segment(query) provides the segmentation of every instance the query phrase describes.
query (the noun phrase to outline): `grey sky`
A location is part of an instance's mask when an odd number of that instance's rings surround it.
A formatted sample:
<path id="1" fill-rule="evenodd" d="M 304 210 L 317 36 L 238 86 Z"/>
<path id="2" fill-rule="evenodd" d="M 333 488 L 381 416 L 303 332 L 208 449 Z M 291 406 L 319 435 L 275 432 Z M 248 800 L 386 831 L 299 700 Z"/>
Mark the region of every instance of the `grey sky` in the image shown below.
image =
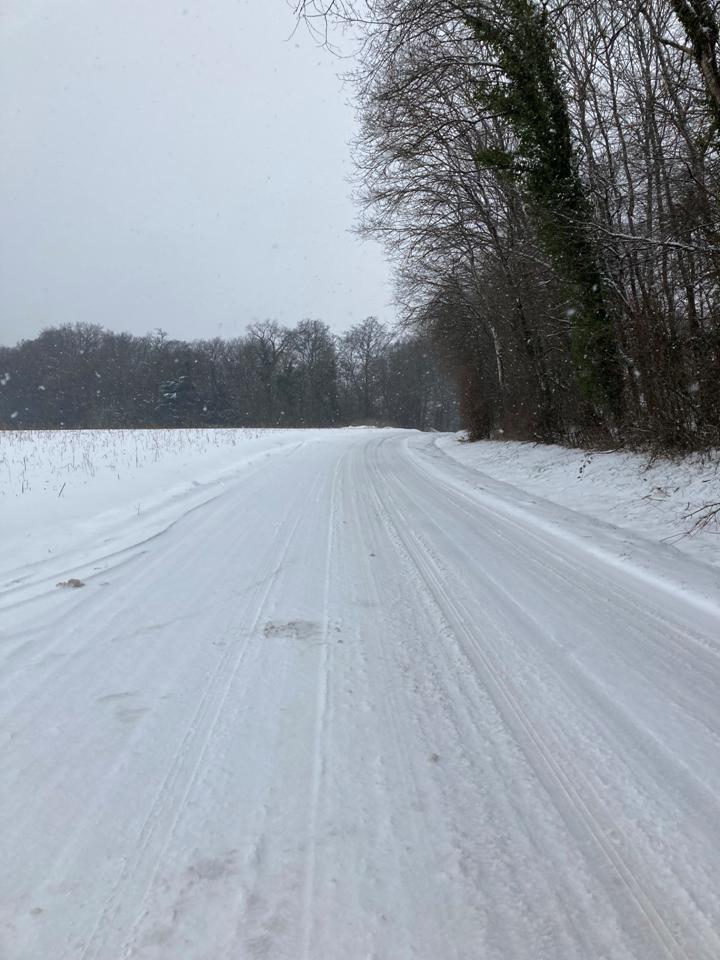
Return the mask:
<path id="1" fill-rule="evenodd" d="M 0 0 L 0 342 L 9 344 L 48 325 L 82 320 L 139 333 L 160 326 L 176 337 L 231 336 L 253 320 L 271 316 L 289 324 L 307 316 L 322 318 L 338 331 L 374 312 L 391 321 L 389 274 L 378 245 L 363 242 L 347 232 L 355 217 L 348 184 L 353 115 L 337 75 L 342 66 L 301 31 L 289 40 L 295 18 L 283 0 Z"/>

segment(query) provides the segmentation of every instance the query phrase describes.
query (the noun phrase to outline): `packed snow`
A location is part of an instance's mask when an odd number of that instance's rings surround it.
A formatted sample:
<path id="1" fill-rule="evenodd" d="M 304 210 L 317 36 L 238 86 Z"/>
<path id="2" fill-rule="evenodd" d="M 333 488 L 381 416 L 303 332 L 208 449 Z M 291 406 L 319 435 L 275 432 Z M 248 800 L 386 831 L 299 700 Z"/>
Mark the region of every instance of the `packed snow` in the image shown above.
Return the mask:
<path id="1" fill-rule="evenodd" d="M 319 960 L 439 960 L 715 960 L 720 954 L 720 697 L 720 569 L 712 563 L 713 530 L 680 539 L 686 503 L 719 499 L 711 463 L 648 464 L 623 454 L 585 455 L 519 444 L 459 444 L 457 437 L 370 429 L 322 431 L 154 431 L 0 434 L 3 552 L 0 574 L 0 748 L 3 875 L 0 884 L 0 956 L 5 960 Z M 660 507 L 648 493 L 654 484 L 668 491 Z"/>

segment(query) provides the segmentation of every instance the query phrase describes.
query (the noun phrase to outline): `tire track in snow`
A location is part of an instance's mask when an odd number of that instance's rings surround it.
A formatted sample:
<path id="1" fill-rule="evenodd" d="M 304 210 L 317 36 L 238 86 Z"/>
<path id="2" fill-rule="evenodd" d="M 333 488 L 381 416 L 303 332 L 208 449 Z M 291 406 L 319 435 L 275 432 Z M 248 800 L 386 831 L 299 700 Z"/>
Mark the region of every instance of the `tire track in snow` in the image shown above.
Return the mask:
<path id="1" fill-rule="evenodd" d="M 404 879 L 431 889 L 434 867 L 427 837 L 440 829 L 438 818 L 447 813 L 434 806 L 431 818 L 416 765 L 430 763 L 431 744 L 424 740 L 418 751 L 418 727 L 404 683 L 408 679 L 404 676 L 393 642 L 386 637 L 392 618 L 383 612 L 380 620 L 373 625 L 372 642 L 364 652 L 363 661 L 368 691 L 372 692 L 383 731 L 380 760 L 382 789 L 379 807 L 386 821 L 386 842 L 392 847 L 397 836 L 404 834 L 414 857 L 419 857 L 423 867 L 416 861 L 413 875 Z M 384 514 L 381 496 L 367 460 L 368 454 L 366 449 L 356 469 L 355 488 L 363 491 L 364 502 L 355 496 L 353 500 L 353 528 L 361 533 L 365 545 L 377 549 L 390 532 L 387 525 L 380 522 Z M 356 558 L 357 570 L 363 574 L 363 594 L 379 611 L 383 611 L 387 598 L 378 568 L 364 556 Z M 442 949 L 444 957 L 461 959 L 456 946 L 437 939 L 442 929 L 450 930 L 447 903 L 426 891 L 426 899 L 434 901 L 433 931 L 427 931 L 437 953 Z M 411 909 L 403 921 L 410 929 L 419 923 L 406 894 L 403 905 Z M 377 942 L 378 951 L 384 950 L 384 940 Z M 401 863 L 397 860 L 395 870 L 401 870 Z M 380 936 L 388 934 L 381 926 Z M 397 910 L 400 902 L 394 902 L 393 909 Z M 389 632 L 395 637 L 392 627 Z"/>
<path id="2" fill-rule="evenodd" d="M 563 846 L 547 847 L 553 836 L 546 836 L 538 820 L 541 808 L 523 806 L 537 781 L 530 767 L 532 780 L 525 790 L 506 794 L 496 788 L 517 775 L 517 758 L 523 757 L 522 750 L 432 594 L 428 589 L 385 506 L 388 490 L 387 463 L 382 470 L 373 470 L 363 488 L 369 490 L 378 514 L 380 535 L 392 544 L 406 587 L 405 601 L 413 597 L 407 621 L 413 641 L 405 650 L 425 684 L 414 723 L 428 728 L 427 750 L 440 749 L 443 756 L 434 785 L 425 779 L 421 801 L 430 804 L 432 818 L 426 821 L 430 836 L 448 838 L 460 861 L 457 868 L 467 883 L 484 873 L 488 862 L 495 863 L 503 879 L 474 893 L 456 888 L 455 897 L 467 897 L 477 912 L 473 938 L 483 956 L 527 958 L 527 944 L 541 932 L 545 949 L 532 956 L 599 957 L 597 940 L 583 923 L 581 913 L 562 914 L 569 898 L 581 896 L 588 916 L 598 912 L 586 894 L 547 870 L 534 876 L 531 891 L 527 887 L 527 866 L 539 859 L 548 864 Z M 434 955 L 466 960 L 464 941 L 437 946 Z M 483 813 L 473 835 L 467 833 L 470 820 L 457 814 L 459 801 Z M 435 635 L 416 626 L 418 602 L 424 611 L 419 620 L 435 624 Z M 549 911 L 553 917 L 564 916 L 564 922 L 548 928 Z M 438 723 L 444 721 L 453 732 L 439 737 Z M 451 768 L 464 770 L 462 778 L 447 779 Z M 513 836 L 513 857 L 508 860 L 507 835 Z M 527 914 L 530 931 L 517 922 L 517 916 Z M 406 727 L 408 745 L 418 736 Z M 378 685 L 384 686 L 384 671 L 380 671 Z M 399 716 L 406 716 L 408 704 L 403 704 Z M 417 842 L 427 846 L 426 837 L 421 835 Z M 462 900 L 449 902 L 451 911 Z M 403 497 L 408 492 L 405 484 L 401 483 Z M 427 515 L 427 504 L 419 508 Z M 556 827 L 564 828 L 560 818 Z M 438 789 L 444 800 L 439 802 Z"/>
<path id="3" fill-rule="evenodd" d="M 318 810 L 327 761 L 326 725 L 330 704 L 330 678 L 332 656 L 330 644 L 330 626 L 329 617 L 332 565 L 334 557 L 333 545 L 336 534 L 337 514 L 337 494 L 340 472 L 346 462 L 346 454 L 336 462 L 330 486 L 330 503 L 326 547 L 325 570 L 323 590 L 323 615 L 315 710 L 314 747 L 310 797 L 310 810 L 307 833 L 309 848 L 306 861 L 302 900 L 301 957 L 305 960 L 310 958 L 315 918 L 314 913 L 315 892 L 317 879 Z"/>
<path id="4" fill-rule="evenodd" d="M 637 614 L 637 605 L 632 605 L 626 589 L 619 592 L 617 582 L 611 577 L 602 589 L 613 595 L 615 608 L 624 610 L 630 642 L 613 645 L 612 655 L 620 661 L 618 668 L 633 670 L 655 689 L 663 693 L 665 707 L 679 707 L 711 743 L 715 751 L 720 745 L 720 730 L 717 725 L 717 712 L 714 708 L 715 693 L 720 683 L 720 658 L 717 647 L 706 643 L 702 636 L 680 621 L 670 620 L 659 610 L 642 603 L 642 630 L 632 617 Z M 548 548 L 548 544 L 537 538 L 539 558 L 518 548 L 518 542 L 494 527 L 491 532 L 511 553 L 518 563 L 533 563 L 545 595 L 552 594 L 559 608 L 574 603 L 573 612 L 577 609 L 577 565 L 573 566 L 562 554 Z M 477 523 L 479 509 L 487 514 L 487 506 L 467 492 L 422 470 L 424 478 L 450 507 L 467 517 L 469 524 Z M 646 746 L 683 768 L 695 785 L 697 803 L 710 798 L 717 804 L 720 793 L 698 775 L 698 771 L 685 763 L 682 751 L 674 750 L 651 731 L 642 729 Z M 484 570 L 484 578 L 508 610 L 514 609 L 540 637 L 545 635 L 547 625 L 530 618 L 527 601 L 523 602 L 490 571 Z M 583 672 L 574 678 L 584 685 L 583 689 L 597 698 L 600 690 L 593 678 Z M 609 721 L 616 725 L 625 714 L 617 702 L 613 702 Z M 508 525 L 520 534 L 523 527 L 511 518 Z M 552 562 L 552 570 L 541 559 L 545 552 Z M 559 683 L 568 682 L 550 665 Z M 405 444 L 405 448 L 415 463 L 421 462 Z M 596 583 L 587 572 L 588 591 Z M 676 676 L 683 676 L 685 684 L 677 685 Z M 575 572 L 575 582 L 568 576 L 571 570 Z M 419 501 L 410 497 L 415 506 L 420 506 Z M 597 556 L 590 554 L 591 561 L 597 562 Z M 473 559 L 463 550 L 469 562 Z"/>
<path id="5" fill-rule="evenodd" d="M 473 619 L 442 585 L 442 575 L 412 530 L 412 525 L 398 506 L 396 496 L 388 483 L 382 483 L 382 475 L 376 462 L 371 466 L 377 483 L 381 483 L 385 496 L 381 502 L 387 517 L 443 617 L 448 622 L 470 661 L 474 663 L 499 712 L 509 724 L 537 775 L 556 804 L 560 803 L 572 819 L 581 823 L 621 882 L 654 936 L 664 956 L 672 960 L 699 960 L 686 953 L 670 927 L 658 911 L 643 886 L 640 879 L 608 836 L 587 802 L 555 758 L 547 743 L 539 733 L 537 720 L 531 721 L 523 708 L 511 681 L 493 654 L 478 645 L 466 625 Z M 594 794 L 590 785 L 584 782 L 585 789 Z"/>
<path id="6" fill-rule="evenodd" d="M 129 936 L 123 938 L 126 945 L 122 955 L 128 957 L 133 948 L 133 940 L 144 914 L 143 905 L 157 875 L 158 867 L 188 796 L 194 784 L 226 701 L 262 617 L 264 607 L 274 585 L 274 578 L 281 568 L 296 532 L 304 516 L 303 510 L 297 510 L 289 525 L 287 533 L 264 566 L 263 576 L 259 578 L 264 587 L 245 639 L 239 651 L 229 644 L 202 696 L 200 703 L 182 740 L 140 830 L 135 856 L 125 864 L 80 956 L 80 960 L 99 960 L 110 936 L 115 932 L 112 928 L 122 910 L 128 910 L 131 897 L 125 892 L 131 880 L 136 890 L 140 872 L 150 875 L 142 887 L 142 893 Z M 156 833 L 166 825 L 167 832 L 160 851 L 150 864 L 144 863 Z M 319 477 L 314 483 L 311 493 L 322 483 Z M 285 517 L 285 524 L 292 515 L 292 508 Z"/>
<path id="7" fill-rule="evenodd" d="M 576 568 L 567 558 L 568 553 L 576 553 L 612 578 L 620 575 L 664 598 L 665 604 L 657 620 L 661 626 L 672 620 L 678 629 L 683 629 L 678 610 L 691 610 L 694 619 L 703 618 L 711 636 L 720 616 L 720 604 L 716 599 L 720 585 L 717 570 L 706 563 L 692 559 L 677 551 L 669 543 L 648 541 L 642 536 L 585 515 L 464 466 L 437 447 L 432 447 L 449 468 L 447 478 L 432 463 L 433 455 L 426 451 L 419 453 L 408 440 L 403 443 L 404 451 L 428 481 L 436 488 L 448 490 L 456 503 L 463 499 L 472 509 L 499 516 L 503 525 L 538 549 L 528 552 L 523 558 L 537 564 L 537 554 L 550 553 L 557 560 L 565 560 L 573 589 L 577 586 L 573 579 Z M 705 587 L 702 591 L 695 590 L 693 581 L 698 574 Z M 688 634 L 688 639 L 708 645 L 696 635 Z M 712 643 L 708 648 L 718 656 L 720 648 Z M 685 572 L 680 576 L 673 570 L 678 563 Z M 644 614 L 655 615 L 652 610 L 643 610 Z M 466 474 L 458 481 L 457 472 Z M 489 484 L 489 490 L 477 481 Z M 579 521 L 579 530 L 574 526 Z"/>
<path id="8" fill-rule="evenodd" d="M 66 595 L 60 596 L 56 586 L 58 580 L 77 574 L 81 568 L 76 565 L 57 569 L 46 579 L 58 605 L 59 614 L 34 632 L 40 634 L 36 656 L 40 654 L 46 659 L 57 649 L 65 646 L 69 638 L 83 636 L 102 614 L 107 598 L 98 593 L 89 600 L 80 589 L 74 597 Z M 135 579 L 147 577 L 147 565 L 139 567 L 134 563 L 147 557 L 146 547 L 155 541 L 162 543 L 167 534 L 189 518 L 206 511 L 209 507 L 216 508 L 235 491 L 225 488 L 201 503 L 191 505 L 160 530 L 130 545 L 84 562 L 83 567 L 102 563 L 108 560 L 118 560 L 107 567 L 82 577 L 89 586 L 97 579 L 126 567 L 135 567 L 133 574 Z M 26 704 L 34 702 L 40 688 L 57 686 L 69 671 L 76 670 L 80 667 L 69 658 L 67 662 L 61 662 L 52 670 L 42 676 L 35 685 L 22 684 L 23 696 L 14 701 L 4 696 L 3 709 L 16 718 Z M 244 483 L 256 479 L 266 471 L 278 465 L 274 456 L 250 467 L 238 478 Z M 8 664 L 8 658 L 26 655 L 25 647 L 33 643 L 32 638 L 3 655 L 3 665 Z M 16 683 L 14 672 L 3 669 L 0 689 L 9 692 Z M 283 460 L 302 447 L 302 443 L 293 445 L 289 450 L 281 448 Z M 38 598 L 32 597 L 18 604 L 31 606 Z M 183 564 L 189 569 L 195 561 L 188 557 Z M 42 561 L 39 566 L 46 567 L 57 561 Z M 58 628 L 65 620 L 68 624 L 65 629 Z M 10 609 L 4 606 L 0 612 Z M 6 713 L 0 719 L 5 722 Z M 74 598 L 76 605 L 70 606 Z"/>

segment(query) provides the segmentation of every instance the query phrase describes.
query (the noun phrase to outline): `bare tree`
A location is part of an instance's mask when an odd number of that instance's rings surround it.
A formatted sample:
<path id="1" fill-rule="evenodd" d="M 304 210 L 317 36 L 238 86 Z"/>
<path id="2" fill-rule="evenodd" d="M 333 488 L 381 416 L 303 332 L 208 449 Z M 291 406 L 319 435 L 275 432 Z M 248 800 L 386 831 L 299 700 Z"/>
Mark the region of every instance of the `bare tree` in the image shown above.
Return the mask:
<path id="1" fill-rule="evenodd" d="M 317 1 L 299 6 L 321 36 L 333 22 L 352 23 L 364 38 L 354 78 L 362 128 L 356 148 L 361 227 L 384 239 L 395 266 L 399 300 L 407 324 L 432 332 L 436 349 L 447 357 L 451 344 L 467 425 L 478 435 L 497 429 L 576 440 L 607 436 L 671 446 L 702 446 L 720 437 L 718 345 L 720 322 L 720 147 L 716 127 L 708 128 L 708 103 L 713 101 L 717 38 L 717 3 L 678 4 L 665 0 L 559 2 L 415 0 L 335 3 Z M 689 45 L 690 31 L 699 27 L 702 35 Z"/>

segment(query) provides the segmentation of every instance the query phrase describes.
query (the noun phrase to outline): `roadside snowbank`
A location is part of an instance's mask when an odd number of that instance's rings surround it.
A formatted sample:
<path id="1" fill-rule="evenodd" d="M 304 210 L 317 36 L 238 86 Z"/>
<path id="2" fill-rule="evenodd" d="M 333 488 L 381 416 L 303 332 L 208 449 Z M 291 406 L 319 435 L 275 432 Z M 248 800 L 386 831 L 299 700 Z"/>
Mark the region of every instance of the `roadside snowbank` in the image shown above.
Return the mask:
<path id="1" fill-rule="evenodd" d="M 640 454 L 624 452 L 603 452 L 569 449 L 558 446 L 506 441 L 461 442 L 462 434 L 437 437 L 436 447 L 467 467 L 573 510 L 636 533 L 649 540 L 669 543 L 699 560 L 720 565 L 720 524 L 711 521 L 704 529 L 694 529 L 697 516 L 691 516 L 708 504 L 720 502 L 720 455 L 702 458 L 695 455 L 676 460 L 661 459 L 653 461 Z"/>

